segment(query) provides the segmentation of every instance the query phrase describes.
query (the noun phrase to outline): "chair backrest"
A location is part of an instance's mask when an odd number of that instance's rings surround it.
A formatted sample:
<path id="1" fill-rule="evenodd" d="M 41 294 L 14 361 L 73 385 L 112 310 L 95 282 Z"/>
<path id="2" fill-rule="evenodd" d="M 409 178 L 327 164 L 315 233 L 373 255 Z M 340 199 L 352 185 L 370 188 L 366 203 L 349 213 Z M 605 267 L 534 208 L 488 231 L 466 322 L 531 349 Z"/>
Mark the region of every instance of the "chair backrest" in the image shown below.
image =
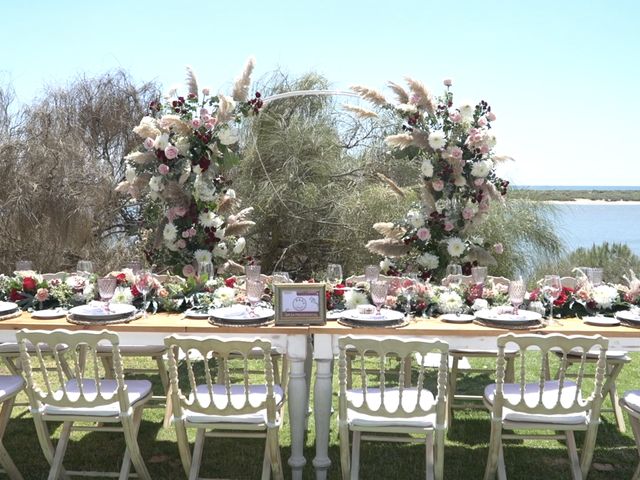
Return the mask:
<path id="1" fill-rule="evenodd" d="M 99 407 L 119 402 L 122 413 L 129 410 L 129 402 L 124 382 L 123 367 L 119 349 L 119 339 L 117 334 L 105 330 L 97 332 L 85 331 L 72 332 L 65 330 L 42 331 L 20 330 L 16 335 L 20 350 L 21 359 L 27 383 L 27 392 L 32 408 L 39 409 L 44 405 L 60 407 L 88 408 Z M 105 374 L 98 352 L 98 343 L 103 348 L 110 347 L 113 358 L 116 388 L 104 388 L 102 380 Z M 65 373 L 71 371 L 73 378 L 69 379 Z M 34 376 L 34 370 L 38 370 L 38 374 Z"/>
<path id="2" fill-rule="evenodd" d="M 498 354 L 496 377 L 496 389 L 494 403 L 494 416 L 501 418 L 503 407 L 525 414 L 568 414 L 586 412 L 597 418 L 602 400 L 602 389 L 606 367 L 606 354 L 608 347 L 608 340 L 600 335 L 592 336 L 567 336 L 559 334 L 551 334 L 543 336 L 532 334 L 517 335 L 510 333 L 497 338 Z M 510 401 L 516 397 L 513 393 L 505 399 L 504 392 L 505 369 L 506 365 L 505 351 L 517 351 L 515 374 L 515 383 L 519 385 L 519 393 L 516 401 Z M 595 370 L 587 368 L 587 354 L 590 350 L 599 354 Z M 566 381 L 566 370 L 572 363 L 578 365 L 578 372 L 572 382 Z M 550 364 L 553 360 L 559 362 L 557 381 L 547 381 L 550 377 Z M 534 376 L 527 374 L 527 364 L 539 366 L 534 371 Z M 584 394 L 590 389 L 590 394 L 585 398 Z"/>
<path id="3" fill-rule="evenodd" d="M 574 277 L 561 277 L 561 283 L 562 287 L 574 289 L 575 290 L 577 286 L 578 282 L 578 280 Z"/>
<path id="4" fill-rule="evenodd" d="M 445 422 L 446 402 L 446 390 L 448 370 L 448 344 L 439 340 L 408 341 L 389 338 L 382 339 L 345 336 L 338 339 L 339 352 L 340 418 L 346 418 L 347 408 L 364 414 L 391 417 L 410 418 L 436 413 L 436 424 L 442 428 Z M 351 357 L 354 387 L 360 394 L 357 402 L 347 398 L 347 351 Z M 438 370 L 428 369 L 426 355 L 434 352 L 440 355 Z M 375 374 L 370 373 L 372 367 L 378 367 Z"/>
<path id="5" fill-rule="evenodd" d="M 508 278 L 500 276 L 487 276 L 487 281 L 493 284 L 494 285 L 499 285 L 508 286 L 510 282 Z"/>
<path id="6" fill-rule="evenodd" d="M 174 412 L 177 417 L 182 417 L 185 409 L 207 415 L 228 415 L 251 414 L 267 408 L 267 420 L 274 423 L 276 416 L 276 398 L 274 392 L 274 376 L 270 341 L 258 339 L 251 340 L 214 338 L 200 338 L 184 336 L 170 336 L 165 338 L 169 362 L 169 372 L 174 404 Z M 180 385 L 178 369 L 178 361 L 182 361 L 186 369 L 187 385 Z M 264 389 L 260 395 L 252 395 L 250 387 L 258 385 Z M 256 363 L 260 365 L 258 375 Z"/>

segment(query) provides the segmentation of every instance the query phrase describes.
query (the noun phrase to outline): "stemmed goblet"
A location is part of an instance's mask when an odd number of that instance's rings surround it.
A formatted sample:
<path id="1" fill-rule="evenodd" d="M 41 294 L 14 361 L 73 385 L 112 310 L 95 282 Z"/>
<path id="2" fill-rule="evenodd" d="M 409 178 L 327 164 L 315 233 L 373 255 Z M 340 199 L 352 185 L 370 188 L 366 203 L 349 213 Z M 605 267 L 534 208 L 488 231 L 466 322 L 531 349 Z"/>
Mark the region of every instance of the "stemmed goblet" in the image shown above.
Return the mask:
<path id="1" fill-rule="evenodd" d="M 371 294 L 372 300 L 376 308 L 376 316 L 381 318 L 381 307 L 386 303 L 388 288 L 387 282 L 383 281 L 375 281 L 371 283 Z"/>
<path id="2" fill-rule="evenodd" d="M 448 281 L 449 286 L 458 287 L 462 279 L 462 269 L 461 265 L 457 264 L 449 264 L 446 268 L 446 277 Z"/>
<path id="3" fill-rule="evenodd" d="M 326 276 L 328 282 L 334 289 L 342 280 L 342 275 L 343 277 L 342 269 L 341 265 L 337 264 L 333 264 L 329 263 L 327 267 L 327 271 Z"/>
<path id="4" fill-rule="evenodd" d="M 370 284 L 375 281 L 379 280 L 379 274 L 380 270 L 378 266 L 376 265 L 367 265 L 364 270 L 365 281 L 369 283 Z"/>
<path id="5" fill-rule="evenodd" d="M 93 272 L 93 265 L 91 261 L 83 260 L 78 260 L 76 268 L 76 272 L 85 278 L 89 278 Z"/>
<path id="6" fill-rule="evenodd" d="M 261 270 L 261 266 L 256 264 L 252 264 L 254 265 L 246 265 L 245 267 L 245 271 L 246 279 L 252 281 L 260 281 Z"/>
<path id="7" fill-rule="evenodd" d="M 553 313 L 554 303 L 559 297 L 562 290 L 561 280 L 558 275 L 545 275 L 542 285 L 542 289 L 544 297 L 549 301 L 550 307 L 550 322 L 554 322 L 554 317 Z"/>
<path id="8" fill-rule="evenodd" d="M 484 283 L 486 279 L 488 271 L 487 266 L 476 266 L 471 269 L 471 273 L 474 286 L 473 287 L 474 291 L 473 292 L 475 298 L 482 298 L 483 292 Z"/>
<path id="9" fill-rule="evenodd" d="M 255 311 L 257 305 L 260 301 L 262 297 L 264 290 L 264 286 L 262 281 L 250 280 L 246 280 L 246 298 L 250 305 L 250 308 L 248 313 L 250 317 L 256 316 Z"/>
<path id="10" fill-rule="evenodd" d="M 526 289 L 525 284 L 520 276 L 518 279 L 510 281 L 508 289 L 509 302 L 513 305 L 513 314 L 516 315 L 518 314 L 518 310 L 520 306 L 523 302 Z"/>
<path id="11" fill-rule="evenodd" d="M 154 283 L 154 279 L 152 273 L 146 270 L 141 270 L 136 277 L 136 282 L 135 284 L 138 291 L 142 294 L 143 298 L 143 316 L 146 317 L 147 315 L 147 306 L 146 297 L 153 287 Z"/>
<path id="12" fill-rule="evenodd" d="M 108 276 L 110 277 L 97 278 L 97 282 L 98 292 L 101 300 L 104 302 L 104 308 L 106 312 L 110 312 L 109 305 L 109 301 L 113 298 L 117 284 L 117 278 Z"/>

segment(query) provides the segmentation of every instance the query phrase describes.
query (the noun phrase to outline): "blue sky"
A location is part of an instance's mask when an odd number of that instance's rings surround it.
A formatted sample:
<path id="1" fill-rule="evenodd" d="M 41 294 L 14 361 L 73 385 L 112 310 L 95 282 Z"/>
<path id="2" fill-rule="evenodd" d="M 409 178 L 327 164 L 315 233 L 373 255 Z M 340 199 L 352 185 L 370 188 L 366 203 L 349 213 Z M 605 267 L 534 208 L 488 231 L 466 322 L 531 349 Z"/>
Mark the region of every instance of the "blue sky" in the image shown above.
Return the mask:
<path id="1" fill-rule="evenodd" d="M 418 2 L 362 1 L 204 1 L 181 2 L 139 0 L 135 1 L 26 0 L 3 5 L 3 28 L 0 34 L 0 82 L 13 84 L 20 102 L 29 103 L 42 92 L 43 85 L 62 85 L 80 74 L 97 75 L 118 68 L 126 69 L 136 81 L 156 80 L 166 87 L 183 81 L 185 65 L 192 65 L 202 84 L 226 92 L 250 55 L 257 59 L 256 79 L 279 67 L 294 75 L 313 70 L 325 75 L 337 90 L 359 83 L 384 90 L 387 80 L 399 82 L 407 75 L 421 80 L 435 93 L 441 93 L 443 77 L 453 78 L 453 92 L 458 100 L 488 100 L 498 118 L 494 125 L 498 140 L 497 151 L 517 159 L 503 170 L 503 175 L 518 184 L 557 185 L 640 185 L 639 154 L 635 147 L 639 124 L 640 46 L 640 3 L 631 0 L 603 1 L 575 0 L 526 2 L 514 1 L 422 1 Z"/>

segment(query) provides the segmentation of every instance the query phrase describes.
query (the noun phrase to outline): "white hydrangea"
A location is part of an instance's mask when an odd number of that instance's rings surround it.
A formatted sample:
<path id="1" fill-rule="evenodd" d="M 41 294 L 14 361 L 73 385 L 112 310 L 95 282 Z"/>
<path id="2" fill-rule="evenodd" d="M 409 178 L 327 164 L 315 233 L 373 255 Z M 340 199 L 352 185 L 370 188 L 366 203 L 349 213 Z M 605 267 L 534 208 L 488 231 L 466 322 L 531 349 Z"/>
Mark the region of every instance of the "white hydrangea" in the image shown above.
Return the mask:
<path id="1" fill-rule="evenodd" d="M 239 134 L 237 129 L 233 127 L 223 128 L 219 134 L 218 137 L 222 145 L 232 145 L 238 142 L 239 138 Z"/>
<path id="2" fill-rule="evenodd" d="M 486 160 L 482 160 L 473 164 L 471 171 L 471 173 L 474 177 L 481 178 L 485 178 L 491 171 L 493 167 L 493 162 L 487 158 Z"/>
<path id="3" fill-rule="evenodd" d="M 593 288 L 591 294 L 592 299 L 596 303 L 599 308 L 606 309 L 611 307 L 616 300 L 618 296 L 618 292 L 616 288 L 609 285 L 600 285 Z"/>
<path id="4" fill-rule="evenodd" d="M 432 270 L 437 268 L 439 264 L 439 260 L 437 256 L 426 252 L 416 258 L 417 263 L 427 270 Z"/>
<path id="5" fill-rule="evenodd" d="M 164 186 L 162 182 L 162 177 L 160 176 L 153 176 L 149 181 L 149 187 L 152 192 L 159 192 L 163 190 Z"/>
<path id="6" fill-rule="evenodd" d="M 470 102 L 463 102 L 458 108 L 458 109 L 463 121 L 472 121 L 475 110 L 475 106 Z"/>
<path id="7" fill-rule="evenodd" d="M 194 189 L 193 195 L 197 199 L 204 202 L 210 202 L 216 200 L 216 190 L 214 186 L 212 181 L 208 178 L 206 174 L 197 175 L 193 185 Z M 195 166 L 194 169 L 195 172 Z"/>
<path id="8" fill-rule="evenodd" d="M 175 145 L 179 152 L 181 156 L 185 156 L 185 157 L 189 154 L 190 146 L 190 142 L 188 138 L 186 137 L 181 136 L 176 140 Z"/>
<path id="9" fill-rule="evenodd" d="M 169 135 L 168 133 L 164 133 L 158 136 L 157 136 L 154 142 L 154 148 L 158 149 L 159 150 L 164 150 L 169 144 Z"/>

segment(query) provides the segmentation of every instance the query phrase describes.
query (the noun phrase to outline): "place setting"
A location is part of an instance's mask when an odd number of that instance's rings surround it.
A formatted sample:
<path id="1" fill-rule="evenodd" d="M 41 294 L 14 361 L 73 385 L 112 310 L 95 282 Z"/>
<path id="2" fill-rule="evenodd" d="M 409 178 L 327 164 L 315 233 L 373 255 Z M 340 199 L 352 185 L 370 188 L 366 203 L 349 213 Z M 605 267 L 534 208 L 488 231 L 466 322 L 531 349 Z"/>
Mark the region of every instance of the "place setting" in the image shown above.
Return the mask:
<path id="1" fill-rule="evenodd" d="M 21 311 L 18 304 L 13 302 L 0 301 L 0 321 L 15 318 L 21 315 Z"/>
<path id="2" fill-rule="evenodd" d="M 510 281 L 508 289 L 508 297 L 512 306 L 502 306 L 480 310 L 475 313 L 475 322 L 483 326 L 513 330 L 530 330 L 543 328 L 542 315 L 537 312 L 519 309 L 523 302 L 526 291 L 526 284 L 520 277 L 519 279 Z"/>
<path id="3" fill-rule="evenodd" d="M 115 293 L 117 285 L 117 278 L 112 276 L 108 276 L 103 278 L 98 278 L 96 282 L 97 287 L 100 298 L 100 301 L 91 301 L 85 305 L 81 305 L 71 308 L 67 313 L 67 322 L 82 325 L 106 325 L 130 322 L 143 316 L 144 312 L 140 311 L 133 305 L 125 303 L 110 303 Z"/>
<path id="4" fill-rule="evenodd" d="M 633 328 L 640 328 L 640 308 L 635 307 L 628 310 L 619 311 L 615 313 L 615 319 L 622 325 Z"/>
<path id="5" fill-rule="evenodd" d="M 365 328 L 369 327 L 384 328 L 399 328 L 408 325 L 409 321 L 403 312 L 386 308 L 382 308 L 386 300 L 388 291 L 388 283 L 384 281 L 372 281 L 370 287 L 370 294 L 374 305 L 360 305 L 356 308 L 343 311 L 338 319 L 338 323 L 345 326 L 357 328 Z"/>

